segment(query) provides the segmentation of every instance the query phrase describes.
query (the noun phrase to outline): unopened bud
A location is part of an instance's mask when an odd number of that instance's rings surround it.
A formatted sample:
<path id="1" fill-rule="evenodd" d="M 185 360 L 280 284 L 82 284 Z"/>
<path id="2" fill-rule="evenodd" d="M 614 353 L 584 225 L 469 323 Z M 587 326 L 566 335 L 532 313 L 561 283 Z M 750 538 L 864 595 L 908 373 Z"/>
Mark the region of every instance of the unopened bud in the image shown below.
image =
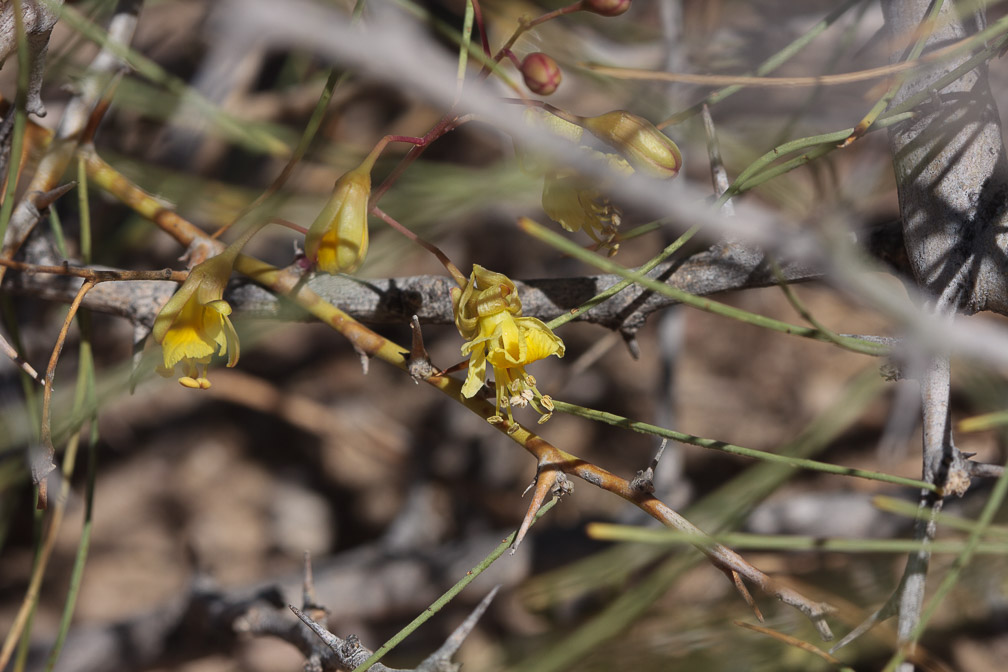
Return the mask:
<path id="1" fill-rule="evenodd" d="M 582 0 L 582 8 L 587 11 L 606 17 L 612 17 L 620 15 L 626 12 L 629 8 L 631 4 L 631 0 Z"/>
<path id="2" fill-rule="evenodd" d="M 674 178 L 682 166 L 682 157 L 677 145 L 651 123 L 639 116 L 623 110 L 618 110 L 594 117 L 583 119 L 582 124 L 587 130 L 602 141 L 618 150 L 634 168 L 646 174 L 663 179 Z"/>
<path id="3" fill-rule="evenodd" d="M 525 57 L 520 67 L 525 83 L 529 90 L 536 94 L 546 96 L 555 92 L 562 80 L 562 73 L 556 61 L 547 54 L 540 52 L 534 52 Z"/>
<path id="4" fill-rule="evenodd" d="M 367 161 L 360 166 L 348 172 L 338 179 L 329 200 L 310 228 L 305 240 L 305 251 L 308 258 L 316 261 L 317 268 L 327 273 L 352 273 L 361 265 L 367 253 L 369 236 L 367 220 L 368 204 L 371 186 L 370 174 L 371 164 Z"/>

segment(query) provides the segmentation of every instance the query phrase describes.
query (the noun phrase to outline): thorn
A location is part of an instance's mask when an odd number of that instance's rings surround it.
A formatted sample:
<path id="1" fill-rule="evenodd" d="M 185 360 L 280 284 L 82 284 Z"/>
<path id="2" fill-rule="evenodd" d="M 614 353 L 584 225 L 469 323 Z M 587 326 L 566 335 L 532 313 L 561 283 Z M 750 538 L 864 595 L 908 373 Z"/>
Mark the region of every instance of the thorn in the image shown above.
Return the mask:
<path id="1" fill-rule="evenodd" d="M 623 338 L 629 353 L 634 360 L 639 360 L 641 352 L 639 344 L 636 338 L 636 331 L 624 330 L 620 329 L 620 334 Z"/>
<path id="2" fill-rule="evenodd" d="M 32 199 L 35 206 L 39 212 L 43 211 L 49 207 L 59 198 L 70 191 L 77 186 L 77 181 L 71 181 L 45 192 L 36 191 L 32 193 Z"/>
<path id="3" fill-rule="evenodd" d="M 701 111 L 706 136 L 713 188 L 716 197 L 720 198 L 729 188 L 729 182 L 721 155 L 715 127 L 708 106 L 704 104 Z M 734 215 L 734 207 L 729 199 L 721 206 L 721 210 L 727 215 Z"/>
<path id="4" fill-rule="evenodd" d="M 412 344 L 410 356 L 407 366 L 408 371 L 415 384 L 419 384 L 419 380 L 425 380 L 436 374 L 436 370 L 432 363 L 424 345 L 420 323 L 418 316 L 414 314 L 411 321 L 410 325 L 412 332 Z"/>
<path id="5" fill-rule="evenodd" d="M 416 668 L 417 672 L 451 669 L 457 669 L 457 667 L 449 667 L 448 662 L 474 628 L 498 592 L 501 585 L 497 585 L 489 592 L 458 627 L 452 633 L 442 645 Z"/>
<path id="6" fill-rule="evenodd" d="M 303 609 L 308 612 L 317 620 L 325 619 L 328 615 L 328 611 L 318 603 L 314 585 L 312 565 L 310 551 L 304 551 L 304 574 L 302 595 Z"/>
<path id="7" fill-rule="evenodd" d="M 526 534 L 536 514 L 543 504 L 547 494 L 553 494 L 556 498 L 573 492 L 573 487 L 570 481 L 557 465 L 541 465 L 538 470 L 535 481 L 529 487 L 534 487 L 534 494 L 527 512 L 517 532 L 510 551 L 511 555 L 515 553 Z"/>
<path id="8" fill-rule="evenodd" d="M 312 618 L 293 605 L 288 605 L 289 609 L 325 643 L 331 650 L 338 651 L 341 644 L 340 638 L 333 634 L 313 620 Z"/>
<path id="9" fill-rule="evenodd" d="M 668 442 L 668 438 L 663 438 L 662 442 L 656 455 L 653 459 L 648 468 L 637 472 L 635 477 L 631 482 L 630 486 L 633 490 L 649 494 L 653 493 L 655 489 L 654 482 L 654 472 L 657 467 L 659 461 L 663 454 Z"/>
<path id="10" fill-rule="evenodd" d="M 466 368 L 468 364 L 468 360 L 464 360 L 447 368 L 435 372 L 431 375 L 438 376 L 443 376 L 448 375 L 455 372 L 460 371 Z"/>

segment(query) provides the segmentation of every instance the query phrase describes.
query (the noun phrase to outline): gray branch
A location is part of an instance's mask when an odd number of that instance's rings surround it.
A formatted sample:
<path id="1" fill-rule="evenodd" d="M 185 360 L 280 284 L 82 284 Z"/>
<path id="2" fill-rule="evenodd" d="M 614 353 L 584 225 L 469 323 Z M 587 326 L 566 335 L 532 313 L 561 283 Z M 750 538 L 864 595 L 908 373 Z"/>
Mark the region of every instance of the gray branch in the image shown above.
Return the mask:
<path id="1" fill-rule="evenodd" d="M 997 108 L 988 84 L 986 63 L 974 68 L 941 90 L 934 90 L 935 81 L 964 63 L 971 54 L 964 53 L 908 78 L 892 102 L 896 105 L 923 92 L 931 92 L 931 100 L 917 107 L 915 118 L 890 129 L 889 136 L 897 182 L 906 249 L 916 282 L 925 291 L 931 310 L 940 317 L 989 309 L 1003 314 L 1008 301 L 1005 272 L 1008 235 L 1004 229 L 1008 191 L 1008 160 L 1002 138 Z M 923 491 L 920 504 L 922 516 L 915 525 L 915 538 L 924 543 L 933 539 L 936 532 L 935 514 L 940 510 L 944 494 L 963 494 L 969 486 L 971 470 L 953 441 L 950 414 L 950 363 L 947 353 L 931 353 L 926 362 L 915 362 L 921 385 L 923 420 L 923 479 L 940 487 L 938 494 Z M 986 27 L 982 8 L 971 13 L 972 3 L 945 2 L 933 26 L 922 23 L 933 4 L 930 0 L 893 0 L 882 2 L 887 38 L 894 44 L 904 44 L 922 30 L 932 30 L 924 54 L 961 40 Z M 876 622 L 898 612 L 898 641 L 911 647 L 920 619 L 930 555 L 926 547 L 910 556 L 899 585 L 888 602 L 839 644 L 846 644 Z M 903 672 L 914 669 L 911 662 L 900 667 Z M 902 60 L 903 54 L 894 54 L 893 60 Z"/>
<path id="2" fill-rule="evenodd" d="M 420 276 L 379 279 L 367 279 L 319 274 L 309 279 L 306 286 L 359 321 L 372 325 L 408 323 L 415 313 L 423 324 L 452 324 L 453 318 L 450 294 L 451 280 L 446 276 Z M 697 295 L 768 286 L 777 283 L 765 253 L 739 242 L 724 242 L 682 260 L 667 261 L 648 274 L 680 290 Z M 516 281 L 525 315 L 549 320 L 571 310 L 622 279 L 616 275 L 606 274 L 580 277 Z M 123 317 L 136 324 L 151 325 L 156 314 L 175 290 L 175 283 L 162 281 L 126 281 L 101 283 L 88 293 L 84 305 L 92 310 Z M 642 326 L 649 315 L 678 302 L 633 285 L 577 318 L 612 329 L 631 339 Z M 248 281 L 237 280 L 225 295 L 236 312 L 254 317 L 287 320 L 308 319 L 306 313 L 293 304 Z M 81 282 L 76 278 L 10 273 L 3 286 L 4 290 L 60 302 L 71 302 Z M 898 222 L 859 235 L 859 241 L 868 252 L 897 270 L 904 267 Z M 791 283 L 818 279 L 822 272 L 801 263 L 781 263 L 782 276 Z M 56 264 L 61 262 L 43 240 L 34 240 L 24 252 L 31 263 Z"/>

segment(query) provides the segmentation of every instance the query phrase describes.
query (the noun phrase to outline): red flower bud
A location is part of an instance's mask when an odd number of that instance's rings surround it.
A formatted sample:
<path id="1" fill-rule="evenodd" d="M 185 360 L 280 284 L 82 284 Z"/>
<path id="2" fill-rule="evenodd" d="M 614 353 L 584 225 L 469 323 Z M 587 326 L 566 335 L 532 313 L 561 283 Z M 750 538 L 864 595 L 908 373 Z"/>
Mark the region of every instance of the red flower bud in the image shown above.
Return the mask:
<path id="1" fill-rule="evenodd" d="M 562 73 L 557 63 L 553 58 L 542 52 L 528 54 L 522 62 L 520 67 L 526 87 L 534 93 L 540 95 L 549 95 L 556 91 L 562 79 Z"/>
<path id="2" fill-rule="evenodd" d="M 587 11 L 606 17 L 612 17 L 620 15 L 626 12 L 629 8 L 631 4 L 631 0 L 582 0 L 582 8 Z"/>

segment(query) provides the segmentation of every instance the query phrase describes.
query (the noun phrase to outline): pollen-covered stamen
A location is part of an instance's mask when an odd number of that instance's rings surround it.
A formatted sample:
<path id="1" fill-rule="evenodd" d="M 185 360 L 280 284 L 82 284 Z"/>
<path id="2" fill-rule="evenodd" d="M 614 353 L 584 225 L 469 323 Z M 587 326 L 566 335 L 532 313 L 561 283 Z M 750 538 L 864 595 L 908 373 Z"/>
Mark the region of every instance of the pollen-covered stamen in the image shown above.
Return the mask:
<path id="1" fill-rule="evenodd" d="M 524 408 L 531 402 L 533 402 L 535 396 L 533 390 L 526 388 L 527 389 L 516 390 L 514 394 L 510 397 L 509 402 L 510 406 L 515 407 Z M 514 384 L 517 385 L 518 381 Z"/>

